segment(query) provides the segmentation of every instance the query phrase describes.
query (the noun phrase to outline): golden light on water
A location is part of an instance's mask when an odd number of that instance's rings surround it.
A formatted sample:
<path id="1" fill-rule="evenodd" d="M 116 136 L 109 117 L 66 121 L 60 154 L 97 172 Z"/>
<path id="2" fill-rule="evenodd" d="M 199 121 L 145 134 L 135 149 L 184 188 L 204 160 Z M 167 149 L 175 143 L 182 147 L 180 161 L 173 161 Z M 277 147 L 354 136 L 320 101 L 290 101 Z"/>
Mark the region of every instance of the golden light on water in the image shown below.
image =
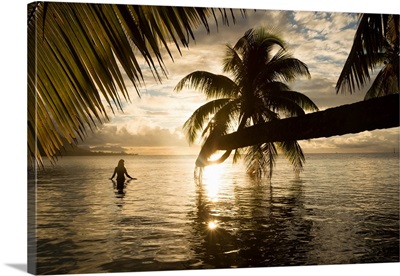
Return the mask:
<path id="1" fill-rule="evenodd" d="M 214 220 L 215 221 L 210 221 L 208 224 L 208 228 L 209 230 L 213 230 L 217 228 L 218 226 L 216 221 Z"/>
<path id="2" fill-rule="evenodd" d="M 203 173 L 203 185 L 204 183 L 207 191 L 207 195 L 211 201 L 216 202 L 218 201 L 218 194 L 220 189 L 222 176 L 224 167 L 221 165 L 213 165 L 206 167 Z"/>
<path id="3" fill-rule="evenodd" d="M 214 165 L 208 166 L 204 169 L 203 174 L 202 182 L 205 189 L 207 197 L 209 202 L 216 203 L 210 205 L 211 211 L 215 214 L 219 214 L 218 208 L 218 204 L 220 193 L 223 193 L 224 186 L 224 182 L 223 182 L 225 170 L 226 168 L 224 164 Z M 217 220 L 210 220 L 206 222 L 207 230 L 212 231 L 216 230 L 219 226 Z"/>

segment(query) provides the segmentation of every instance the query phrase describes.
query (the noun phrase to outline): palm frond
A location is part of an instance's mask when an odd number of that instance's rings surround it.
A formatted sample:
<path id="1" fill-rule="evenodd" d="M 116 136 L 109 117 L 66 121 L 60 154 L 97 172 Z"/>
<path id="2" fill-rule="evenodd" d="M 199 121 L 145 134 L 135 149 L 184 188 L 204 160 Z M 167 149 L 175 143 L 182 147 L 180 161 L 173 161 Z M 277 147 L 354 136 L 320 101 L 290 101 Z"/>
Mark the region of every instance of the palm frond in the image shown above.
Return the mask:
<path id="1" fill-rule="evenodd" d="M 299 174 L 303 169 L 303 165 L 305 161 L 305 157 L 301 148 L 297 141 L 287 141 L 283 142 L 277 142 L 278 147 L 282 150 L 284 154 L 291 163 L 296 174 Z"/>
<path id="2" fill-rule="evenodd" d="M 393 67 L 397 65 L 390 63 L 384 66 L 378 74 L 375 79 L 370 88 L 367 92 L 364 99 L 367 100 L 375 97 L 379 97 L 391 94 L 399 93 L 399 76 L 395 73 L 399 70 Z"/>
<path id="3" fill-rule="evenodd" d="M 239 148 L 237 149 L 236 149 L 234 153 L 232 162 L 235 164 L 236 163 L 243 157 L 243 149 Z"/>
<path id="4" fill-rule="evenodd" d="M 233 47 L 232 49 L 241 53 L 250 47 L 251 42 L 252 44 L 253 37 L 255 30 L 253 29 L 248 29 L 244 34 L 236 43 Z"/>
<path id="5" fill-rule="evenodd" d="M 223 135 L 227 134 L 229 130 L 233 130 L 235 119 L 236 121 L 237 117 L 240 113 L 240 100 L 238 99 L 230 99 L 227 103 L 217 110 L 215 114 L 212 119 L 213 119 L 214 123 L 218 129 L 218 133 L 219 135 Z"/>
<path id="6" fill-rule="evenodd" d="M 400 42 L 399 39 L 400 19 L 400 15 L 396 14 L 398 15 L 393 15 L 388 17 L 385 21 L 384 26 L 387 26 L 386 33 L 386 37 L 388 42 L 392 45 L 394 49 L 399 49 L 398 47 Z"/>
<path id="7" fill-rule="evenodd" d="M 234 50 L 231 46 L 227 45 L 226 46 L 225 55 L 223 59 L 223 72 L 232 74 L 236 83 L 240 83 L 241 78 L 242 78 L 245 71 L 243 61 L 236 50 Z"/>
<path id="8" fill-rule="evenodd" d="M 214 74 L 209 72 L 203 71 L 196 71 L 191 73 L 186 76 L 175 86 L 174 91 L 180 91 L 186 88 L 194 88 L 202 92 L 209 98 L 231 97 L 235 97 L 237 90 L 237 85 L 229 78 L 223 75 Z"/>
<path id="9" fill-rule="evenodd" d="M 266 86 L 266 91 L 264 95 L 263 95 L 268 106 L 271 106 L 274 110 L 281 109 L 285 110 L 291 116 L 296 116 L 303 115 L 305 111 L 310 111 L 314 112 L 319 110 L 315 103 L 308 97 L 304 94 L 296 91 L 287 91 L 271 90 L 269 86 Z"/>
<path id="10" fill-rule="evenodd" d="M 358 89 L 364 87 L 370 80 L 370 71 L 375 69 L 382 65 L 383 61 L 378 56 L 393 48 L 398 53 L 399 41 L 399 15 L 373 14 L 361 14 L 351 50 L 345 63 L 336 85 L 336 92 L 347 93 L 345 92 L 354 93 Z"/>
<path id="11" fill-rule="evenodd" d="M 264 67 L 259 76 L 259 78 L 263 78 L 263 77 L 267 80 L 273 79 L 274 80 L 280 80 L 285 82 L 289 82 L 294 80 L 298 76 L 304 76 L 310 79 L 311 77 L 307 65 L 299 60 L 293 57 L 283 49 L 280 49 L 273 57 L 268 63 L 263 66 Z"/>
<path id="12" fill-rule="evenodd" d="M 199 131 L 203 130 L 205 123 L 222 107 L 232 100 L 229 98 L 224 98 L 222 99 L 218 99 L 207 103 L 203 105 L 196 110 L 194 112 L 184 124 L 183 129 L 190 144 L 194 143 L 198 136 Z"/>
<path id="13" fill-rule="evenodd" d="M 245 157 L 245 161 L 247 165 L 247 171 L 250 173 L 260 177 L 263 176 L 268 176 L 271 180 L 273 172 L 273 169 L 276 163 L 276 159 L 278 155 L 278 153 L 274 143 L 264 143 L 266 144 L 252 146 L 247 148 Z"/>
<path id="14" fill-rule="evenodd" d="M 190 39 L 195 39 L 193 31 L 201 25 L 209 32 L 208 18 L 214 15 L 214 20 L 218 21 L 213 9 L 203 8 L 101 4 L 42 2 L 36 2 L 28 5 L 28 103 L 35 103 L 28 106 L 28 156 L 30 161 L 41 163 L 42 152 L 50 158 L 54 158 L 65 140 L 70 144 L 78 138 L 84 139 L 87 130 L 92 129 L 110 118 L 106 108 L 110 108 L 113 113 L 117 110 L 122 110 L 122 101 L 131 101 L 126 85 L 126 77 L 132 83 L 139 97 L 141 88 L 145 80 L 142 72 L 143 62 L 150 70 L 156 80 L 161 81 L 166 72 L 161 51 L 163 47 L 172 59 L 170 47 L 188 47 Z M 229 23 L 229 15 L 221 13 L 223 25 Z"/>
<path id="15" fill-rule="evenodd" d="M 264 59 L 268 57 L 268 53 L 272 50 L 272 47 L 278 46 L 281 48 L 286 48 L 285 43 L 280 36 L 276 35 L 271 31 L 264 27 L 259 27 L 257 28 L 249 29 L 238 41 L 233 48 L 241 54 L 245 55 L 251 51 L 257 50 L 258 54 L 260 54 L 260 58 Z"/>

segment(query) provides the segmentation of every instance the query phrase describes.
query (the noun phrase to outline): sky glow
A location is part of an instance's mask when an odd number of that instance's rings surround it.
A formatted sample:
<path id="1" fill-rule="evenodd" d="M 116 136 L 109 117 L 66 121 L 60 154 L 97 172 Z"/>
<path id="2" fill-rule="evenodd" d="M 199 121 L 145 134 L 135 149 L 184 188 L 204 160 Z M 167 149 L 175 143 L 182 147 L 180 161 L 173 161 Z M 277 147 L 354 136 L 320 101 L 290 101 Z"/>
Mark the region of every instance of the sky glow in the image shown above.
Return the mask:
<path id="1" fill-rule="evenodd" d="M 232 45 L 250 28 L 264 26 L 280 34 L 287 43 L 289 52 L 308 66 L 312 79 L 300 78 L 288 85 L 294 90 L 303 93 L 313 100 L 321 110 L 332 107 L 362 101 L 366 90 L 351 94 L 336 94 L 335 85 L 352 44 L 358 18 L 356 12 L 321 12 L 285 10 L 248 9 L 244 19 L 236 9 L 235 14 L 237 22 L 224 27 L 219 19 L 218 29 L 210 19 L 211 33 L 207 34 L 203 27 L 199 27 L 195 34 L 196 41 L 190 40 L 189 49 L 182 49 L 182 56 L 174 49 L 173 54 L 174 62 L 165 53 L 164 60 L 168 75 L 159 83 L 155 81 L 150 71 L 145 69 L 145 85 L 141 89 L 141 98 L 138 97 L 132 85 L 127 81 L 132 102 L 124 102 L 123 112 L 118 112 L 106 123 L 93 133 L 88 133 L 88 137 L 80 146 L 93 150 L 110 151 L 121 151 L 143 154 L 197 154 L 199 150 L 199 142 L 189 146 L 182 129 L 183 124 L 195 110 L 208 100 L 200 92 L 186 89 L 178 93 L 174 91 L 175 85 L 186 75 L 198 69 L 215 73 L 222 73 L 222 60 L 226 44 Z M 366 152 L 391 151 L 399 146 L 399 128 L 341 136 L 300 142 L 305 152 Z"/>

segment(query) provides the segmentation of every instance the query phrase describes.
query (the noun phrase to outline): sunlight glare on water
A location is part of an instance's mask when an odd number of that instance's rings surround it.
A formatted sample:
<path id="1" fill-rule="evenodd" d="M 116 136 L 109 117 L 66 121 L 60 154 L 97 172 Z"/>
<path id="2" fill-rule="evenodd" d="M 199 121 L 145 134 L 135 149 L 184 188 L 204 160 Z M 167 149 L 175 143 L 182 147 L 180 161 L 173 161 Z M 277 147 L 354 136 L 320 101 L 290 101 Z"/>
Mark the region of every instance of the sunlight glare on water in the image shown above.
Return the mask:
<path id="1" fill-rule="evenodd" d="M 217 228 L 217 221 L 213 220 L 215 221 L 210 221 L 208 224 L 208 228 L 211 230 L 213 230 Z"/>
<path id="2" fill-rule="evenodd" d="M 220 187 L 223 181 L 221 179 L 223 175 L 225 166 L 223 164 L 219 164 L 217 165 L 213 165 L 209 166 L 204 169 L 202 179 L 202 183 L 206 188 L 208 197 L 211 201 L 216 202 L 218 201 L 218 195 Z"/>

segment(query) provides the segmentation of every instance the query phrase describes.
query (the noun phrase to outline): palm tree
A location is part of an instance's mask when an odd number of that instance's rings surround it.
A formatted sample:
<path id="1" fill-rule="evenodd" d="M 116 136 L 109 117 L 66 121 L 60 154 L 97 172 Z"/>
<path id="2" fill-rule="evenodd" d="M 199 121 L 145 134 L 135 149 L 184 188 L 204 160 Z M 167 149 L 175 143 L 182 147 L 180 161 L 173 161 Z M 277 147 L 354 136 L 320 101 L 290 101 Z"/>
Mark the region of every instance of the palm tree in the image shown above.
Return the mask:
<path id="1" fill-rule="evenodd" d="M 381 69 L 365 97 L 367 101 L 341 106 L 295 118 L 291 118 L 257 125 L 249 128 L 220 137 L 214 141 L 209 142 L 209 149 L 200 155 L 204 158 L 211 155 L 218 150 L 230 150 L 260 143 L 266 143 L 291 139 L 299 140 L 333 136 L 372 130 L 392 128 L 399 126 L 399 51 L 399 15 L 365 14 L 361 14 L 358 27 L 355 35 L 352 48 L 336 85 L 337 94 L 340 91 L 353 93 L 367 84 L 370 79 L 370 70 Z"/>
<path id="2" fill-rule="evenodd" d="M 378 68 L 380 70 L 366 94 L 365 99 L 399 93 L 399 68 L 400 60 L 399 43 L 400 39 L 399 34 L 400 25 L 399 20 L 399 15 L 375 14 L 361 14 L 358 27 L 355 35 L 353 45 L 341 73 L 336 85 L 337 94 L 340 91 L 353 93 L 357 89 L 364 87 L 370 80 L 370 72 Z"/>
<path id="3" fill-rule="evenodd" d="M 188 47 L 190 39 L 194 39 L 194 30 L 202 25 L 209 32 L 208 18 L 213 17 L 217 22 L 217 14 L 220 13 L 223 23 L 229 24 L 227 11 L 222 9 L 179 7 L 105 4 L 35 2 L 28 5 L 28 157 L 31 164 L 42 163 L 41 152 L 52 159 L 57 156 L 65 141 L 72 144 L 79 138 L 84 139 L 87 130 L 92 129 L 109 119 L 108 108 L 113 114 L 116 110 L 122 110 L 123 100 L 130 101 L 126 80 L 131 81 L 140 97 L 140 89 L 144 81 L 143 69 L 149 68 L 156 80 L 161 81 L 166 74 L 162 52 L 173 59 L 171 48 Z M 232 10 L 231 14 L 234 23 L 235 18 Z"/>
<path id="4" fill-rule="evenodd" d="M 197 140 L 200 131 L 205 142 L 201 151 L 213 152 L 211 141 L 216 137 L 220 137 L 234 130 L 238 131 L 250 126 L 277 120 L 284 117 L 304 115 L 306 110 L 314 111 L 319 109 L 307 96 L 290 89 L 286 82 L 292 81 L 298 76 L 310 77 L 307 66 L 299 60 L 292 57 L 287 51 L 284 41 L 278 36 L 263 28 L 249 29 L 233 47 L 226 45 L 226 50 L 223 62 L 223 72 L 231 75 L 232 78 L 203 71 L 192 72 L 185 77 L 176 85 L 175 90 L 180 91 L 185 87 L 191 87 L 202 91 L 211 101 L 198 108 L 184 124 L 184 128 L 190 144 Z M 265 143 L 251 146 L 244 149 L 236 149 L 234 156 L 234 162 L 244 154 L 248 166 L 255 174 L 271 176 L 279 148 L 293 164 L 295 171 L 299 172 L 302 168 L 305 159 L 300 146 L 295 140 Z M 195 165 L 202 167 L 211 163 L 207 160 L 202 160 L 201 156 L 209 156 L 201 153 Z M 230 154 L 230 149 L 220 157 L 223 162 Z"/>

